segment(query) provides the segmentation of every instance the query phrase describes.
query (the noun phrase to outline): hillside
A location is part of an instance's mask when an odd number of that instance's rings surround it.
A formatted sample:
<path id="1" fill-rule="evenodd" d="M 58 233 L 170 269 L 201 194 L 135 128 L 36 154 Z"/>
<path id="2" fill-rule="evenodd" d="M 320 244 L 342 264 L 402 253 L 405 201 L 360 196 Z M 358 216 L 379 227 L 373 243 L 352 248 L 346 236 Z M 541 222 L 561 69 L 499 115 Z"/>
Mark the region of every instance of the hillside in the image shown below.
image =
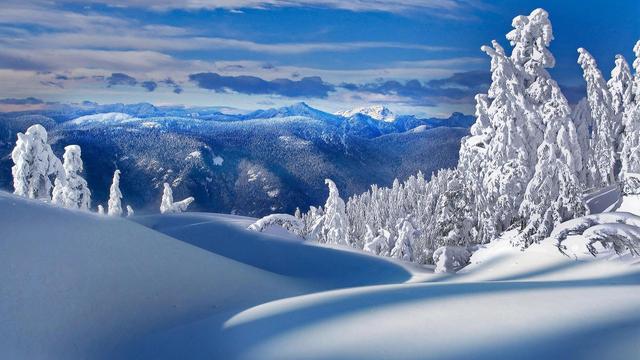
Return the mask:
<path id="1" fill-rule="evenodd" d="M 150 105 L 107 105 L 78 108 L 65 107 L 64 117 L 55 109 L 40 112 L 2 114 L 3 120 L 0 124 L 0 188 L 11 190 L 10 168 L 13 164 L 8 156 L 15 143 L 16 133 L 37 122 L 46 127 L 55 153 L 61 154 L 65 145 L 76 144 L 81 145 L 87 180 L 92 191 L 93 206 L 106 201 L 111 174 L 118 167 L 122 172 L 122 188 L 126 203 L 143 212 L 156 212 L 163 182 L 171 182 L 178 197 L 194 196 L 196 200 L 192 207 L 196 210 L 259 216 L 277 212 L 293 213 L 296 207 L 306 208 L 323 203 L 326 196 L 323 180 L 328 177 L 336 181 L 346 196 L 363 192 L 372 184 L 389 185 L 396 177 L 405 178 L 420 170 L 427 175 L 440 168 L 456 166 L 460 139 L 468 130 L 452 119 L 453 127 L 424 125 L 436 120 L 418 120 L 410 126 L 426 126 L 426 131 L 410 132 L 405 123 L 398 130 L 391 124 L 360 115 L 350 118 L 328 114 L 302 103 L 284 108 L 257 111 L 251 114 L 225 115 L 212 110 L 192 109 L 157 108 Z"/>
<path id="2" fill-rule="evenodd" d="M 429 270 L 339 247 L 326 247 L 244 230 L 251 218 L 201 213 L 143 216 L 130 221 L 52 207 L 43 203 L 0 193 L 0 275 L 3 286 L 0 301 L 0 343 L 5 355 L 16 358 L 128 358 L 323 359 L 439 359 L 515 357 L 526 359 L 580 357 L 626 359 L 638 352 L 640 321 L 635 314 L 640 301 L 640 276 L 631 258 L 591 257 L 584 248 L 577 259 L 561 255 L 551 243 L 544 242 L 523 252 L 509 245 L 507 236 L 476 252 L 469 267 L 459 274 L 434 274 Z M 625 198 L 619 208 L 639 214 L 637 198 Z"/>

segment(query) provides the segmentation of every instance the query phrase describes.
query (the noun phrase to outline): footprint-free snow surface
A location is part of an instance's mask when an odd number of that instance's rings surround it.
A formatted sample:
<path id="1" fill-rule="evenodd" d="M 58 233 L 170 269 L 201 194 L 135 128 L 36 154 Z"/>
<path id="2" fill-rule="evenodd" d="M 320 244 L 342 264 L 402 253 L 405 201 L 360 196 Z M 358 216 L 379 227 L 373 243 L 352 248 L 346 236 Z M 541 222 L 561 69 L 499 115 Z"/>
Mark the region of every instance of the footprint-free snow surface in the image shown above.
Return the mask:
<path id="1" fill-rule="evenodd" d="M 634 359 L 640 352 L 640 269 L 635 258 L 617 255 L 602 247 L 595 258 L 587 251 L 583 237 L 574 234 L 565 239 L 566 255 L 561 254 L 551 238 L 522 251 L 510 245 L 513 235 L 509 233 L 474 253 L 470 265 L 457 274 L 434 274 L 429 270 L 345 249 L 323 247 L 280 236 L 255 233 L 244 229 L 253 219 L 201 213 L 119 219 L 57 208 L 0 192 L 0 359 L 78 358 L 139 359 L 517 359 Z M 640 199 L 625 197 L 615 210 L 639 214 Z"/>

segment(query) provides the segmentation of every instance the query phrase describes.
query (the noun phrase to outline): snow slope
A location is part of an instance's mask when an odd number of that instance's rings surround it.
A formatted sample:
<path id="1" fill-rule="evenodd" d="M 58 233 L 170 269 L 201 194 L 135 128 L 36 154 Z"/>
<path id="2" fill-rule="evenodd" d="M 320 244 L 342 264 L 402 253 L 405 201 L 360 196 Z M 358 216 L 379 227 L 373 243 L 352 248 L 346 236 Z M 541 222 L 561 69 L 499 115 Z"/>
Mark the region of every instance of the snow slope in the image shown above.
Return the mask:
<path id="1" fill-rule="evenodd" d="M 71 358 L 85 358 L 108 353 L 120 342 L 145 333 L 243 304 L 259 304 L 267 299 L 300 292 L 291 280 L 211 253 L 168 237 L 126 220 L 67 210 L 0 192 L 0 335 L 0 357 L 7 359 Z"/>
<path id="2" fill-rule="evenodd" d="M 254 219 L 236 216 L 199 213 L 140 216 L 131 221 L 66 210 L 0 192 L 0 353 L 2 358 L 237 359 L 565 359 L 631 359 L 640 352 L 640 268 L 633 266 L 637 259 L 613 259 L 603 251 L 595 260 L 574 236 L 565 240 L 571 256 L 560 255 L 550 238 L 523 251 L 509 245 L 513 233 L 480 249 L 472 256 L 472 264 L 458 274 L 441 274 L 338 247 L 328 248 L 244 230 Z M 639 213 L 637 198 L 624 198 L 620 207 Z"/>
<path id="3" fill-rule="evenodd" d="M 188 241 L 180 241 L 128 220 L 64 209 L 0 192 L 0 340 L 0 358 L 94 358 L 100 355 L 107 357 L 135 338 L 205 317 L 221 323 L 234 313 L 269 300 L 326 289 L 372 283 L 402 282 L 411 276 L 407 270 L 391 262 L 371 256 L 307 245 L 290 244 L 280 239 L 244 230 L 254 219 L 222 215 L 191 214 L 142 217 L 138 220 L 152 227 L 156 220 L 165 231 L 183 229 L 177 233 Z M 331 280 L 321 281 L 319 274 L 330 270 L 334 272 Z M 339 270 L 351 274 L 343 277 L 336 276 Z M 207 241 L 216 244 L 209 248 Z M 253 255 L 244 258 L 243 252 Z M 227 256 L 217 255 L 214 250 Z"/>

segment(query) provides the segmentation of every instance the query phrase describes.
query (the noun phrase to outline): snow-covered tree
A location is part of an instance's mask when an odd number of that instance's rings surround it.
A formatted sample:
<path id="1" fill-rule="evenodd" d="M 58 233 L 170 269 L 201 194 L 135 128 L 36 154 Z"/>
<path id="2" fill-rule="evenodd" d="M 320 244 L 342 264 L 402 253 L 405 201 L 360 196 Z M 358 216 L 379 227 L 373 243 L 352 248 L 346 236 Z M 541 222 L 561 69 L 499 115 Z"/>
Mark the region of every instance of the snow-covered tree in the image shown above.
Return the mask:
<path id="1" fill-rule="evenodd" d="M 633 77 L 629 65 L 622 55 L 616 55 L 615 60 L 615 66 L 611 72 L 611 78 L 607 81 L 607 85 L 610 92 L 614 114 L 622 114 L 625 108 L 627 108 L 632 100 L 632 89 Z"/>
<path id="2" fill-rule="evenodd" d="M 632 90 L 623 113 L 622 121 L 624 130 L 622 138 L 621 159 L 622 167 L 621 172 L 627 182 L 627 174 L 633 173 L 637 174 L 640 173 L 640 40 L 635 45 L 633 49 L 636 57 L 633 63 L 634 70 L 635 72 L 631 86 Z"/>
<path id="3" fill-rule="evenodd" d="M 303 236 L 304 226 L 302 220 L 294 216 L 287 214 L 272 214 L 266 216 L 259 219 L 248 227 L 246 229 L 258 232 L 263 232 L 273 226 L 277 226 L 281 227 L 285 229 L 291 233 L 299 236 Z"/>
<path id="4" fill-rule="evenodd" d="M 167 213 L 180 213 L 186 211 L 187 207 L 196 199 L 193 197 L 189 197 L 183 200 L 176 202 L 173 201 L 173 194 L 171 186 L 167 183 L 164 183 L 163 195 L 160 207 L 160 211 L 162 214 Z"/>
<path id="5" fill-rule="evenodd" d="M 384 229 L 380 229 L 375 237 L 368 237 L 363 249 L 364 250 L 380 256 L 390 256 L 390 244 L 391 234 L 388 230 Z"/>
<path id="6" fill-rule="evenodd" d="M 403 219 L 399 224 L 398 235 L 395 243 L 390 255 L 394 258 L 403 260 L 408 261 L 413 261 L 414 259 L 413 252 L 414 254 L 414 243 L 416 235 L 416 231 L 414 227 L 411 222 L 407 219 Z"/>
<path id="7" fill-rule="evenodd" d="M 536 121 L 531 108 L 526 100 L 519 72 L 510 59 L 506 56 L 502 47 L 494 40 L 493 47 L 483 46 L 482 50 L 491 57 L 492 84 L 489 89 L 488 96 L 491 102 L 488 111 L 491 124 L 494 129 L 494 135 L 486 146 L 486 154 L 481 171 L 484 172 L 483 181 L 483 189 L 487 208 L 480 215 L 478 220 L 483 226 L 484 231 L 481 235 L 484 242 L 489 241 L 501 232 L 508 228 L 518 217 L 518 208 L 523 198 L 526 186 L 532 175 L 532 162 L 535 158 L 531 154 L 531 146 L 538 141 L 531 136 L 528 130 L 530 121 Z"/>
<path id="8" fill-rule="evenodd" d="M 472 228 L 472 219 L 470 219 L 470 212 L 468 195 L 465 190 L 462 174 L 457 170 L 443 172 L 447 178 L 446 186 L 442 191 L 439 197 L 436 210 L 437 217 L 435 223 L 438 245 L 468 245 L 474 241 L 475 233 Z"/>
<path id="9" fill-rule="evenodd" d="M 583 76 L 587 84 L 587 97 L 591 111 L 591 115 L 594 120 L 594 124 L 592 132 L 591 156 L 590 167 L 596 169 L 594 184 L 596 186 L 606 186 L 614 183 L 616 179 L 615 169 L 616 159 L 616 151 L 618 147 L 619 135 L 617 132 L 622 126 L 619 122 L 619 117 L 615 115 L 610 94 L 603 76 L 597 66 L 595 59 L 583 48 L 578 49 L 579 54 L 578 61 L 583 70 Z"/>
<path id="10" fill-rule="evenodd" d="M 520 206 L 520 213 L 524 221 L 525 227 L 522 233 L 525 246 L 545 238 L 550 234 L 556 224 L 575 217 L 584 215 L 586 208 L 581 198 L 581 189 L 576 170 L 576 164 L 582 163 L 579 148 L 576 142 L 576 132 L 572 122 L 569 118 L 570 110 L 566 100 L 557 86 L 551 86 L 551 100 L 546 102 L 542 108 L 542 114 L 546 129 L 543 143 L 538 147 L 537 162 L 534 175 L 527 187 L 524 200 Z"/>
<path id="11" fill-rule="evenodd" d="M 103 206 L 104 205 L 99 204 L 97 208 L 97 211 L 99 215 L 103 215 L 105 214 L 105 210 Z"/>
<path id="12" fill-rule="evenodd" d="M 123 212 L 121 201 L 122 197 L 122 194 L 119 187 L 120 179 L 120 170 L 116 169 L 113 175 L 112 184 L 110 188 L 110 194 L 108 202 L 108 215 L 113 216 L 121 216 Z"/>
<path id="13" fill-rule="evenodd" d="M 133 216 L 134 214 L 134 210 L 130 205 L 126 205 L 126 209 L 127 211 L 126 216 L 129 217 Z"/>
<path id="14" fill-rule="evenodd" d="M 56 178 L 53 192 L 52 203 L 68 208 L 88 210 L 90 207 L 90 198 L 91 194 L 86 181 L 80 174 L 83 170 L 83 163 L 81 157 L 81 148 L 77 145 L 69 145 L 65 147 L 65 152 L 63 156 L 63 160 L 64 178 Z"/>
<path id="15" fill-rule="evenodd" d="M 325 183 L 329 189 L 329 195 L 324 207 L 324 219 L 321 232 L 321 242 L 332 244 L 341 244 L 346 245 L 350 244 L 348 237 L 348 220 L 345 211 L 345 203 L 340 197 L 336 184 L 331 179 L 325 179 Z"/>
<path id="16" fill-rule="evenodd" d="M 592 188 L 594 185 L 595 169 L 590 167 L 591 151 L 591 129 L 593 125 L 593 120 L 591 116 L 591 112 L 587 98 L 582 98 L 575 106 L 572 110 L 571 118 L 575 126 L 577 139 L 579 143 L 582 162 L 581 169 L 577 175 L 584 188 Z"/>
<path id="17" fill-rule="evenodd" d="M 15 165 L 12 168 L 14 191 L 15 195 L 24 196 L 29 198 L 51 200 L 51 194 L 52 184 L 55 178 L 60 177 L 64 178 L 64 172 L 61 161 L 54 154 L 50 146 L 47 142 L 47 133 L 45 129 L 42 125 L 37 124 L 28 128 L 25 133 L 18 133 L 16 145 L 11 154 L 12 159 Z"/>
<path id="18" fill-rule="evenodd" d="M 303 224 L 303 229 L 302 234 L 304 238 L 308 241 L 320 241 L 320 236 L 322 228 L 324 221 L 324 212 L 322 207 L 317 208 L 313 206 L 311 206 L 308 212 L 301 215 L 301 219 Z"/>

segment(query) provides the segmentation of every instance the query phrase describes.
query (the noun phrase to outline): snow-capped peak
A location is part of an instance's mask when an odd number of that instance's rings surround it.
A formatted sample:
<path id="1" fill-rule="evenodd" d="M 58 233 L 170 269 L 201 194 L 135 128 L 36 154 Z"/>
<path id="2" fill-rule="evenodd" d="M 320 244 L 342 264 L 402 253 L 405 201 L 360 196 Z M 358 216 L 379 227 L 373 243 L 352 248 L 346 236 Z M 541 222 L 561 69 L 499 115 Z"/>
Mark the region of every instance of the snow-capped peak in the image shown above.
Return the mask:
<path id="1" fill-rule="evenodd" d="M 124 113 L 114 112 L 108 113 L 102 113 L 83 116 L 76 118 L 70 122 L 76 125 L 81 125 L 89 123 L 100 122 L 104 123 L 109 122 L 124 122 L 131 121 L 137 119 L 129 115 Z"/>
<path id="2" fill-rule="evenodd" d="M 396 115 L 392 111 L 385 107 L 381 105 L 375 105 L 368 107 L 363 107 L 345 111 L 337 112 L 336 115 L 347 117 L 351 117 L 357 114 L 360 114 L 368 116 L 376 120 L 388 122 L 394 122 L 396 119 Z"/>

